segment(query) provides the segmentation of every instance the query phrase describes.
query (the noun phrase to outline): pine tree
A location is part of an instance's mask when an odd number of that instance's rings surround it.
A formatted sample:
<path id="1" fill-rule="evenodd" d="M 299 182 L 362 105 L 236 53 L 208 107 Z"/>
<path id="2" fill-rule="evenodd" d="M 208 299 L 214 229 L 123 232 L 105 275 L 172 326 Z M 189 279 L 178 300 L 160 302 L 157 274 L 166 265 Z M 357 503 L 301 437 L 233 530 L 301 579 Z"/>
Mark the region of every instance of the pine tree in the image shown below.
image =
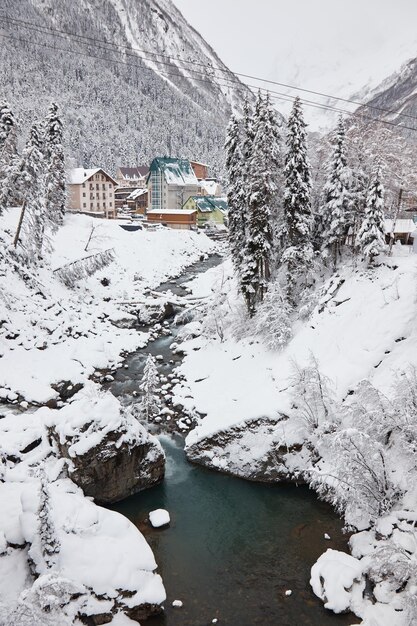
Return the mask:
<path id="1" fill-rule="evenodd" d="M 333 265 L 335 269 L 341 248 L 352 224 L 352 202 L 350 190 L 352 183 L 351 173 L 348 167 L 347 162 L 345 143 L 345 128 L 343 118 L 340 116 L 334 143 L 334 150 L 327 168 L 327 180 L 324 187 L 325 197 L 325 203 L 321 209 L 322 219 L 322 248 L 325 258 L 331 250 L 333 261 Z"/>
<path id="2" fill-rule="evenodd" d="M 52 568 L 57 565 L 57 560 L 60 550 L 60 543 L 58 539 L 55 527 L 52 519 L 50 507 L 50 494 L 47 479 L 44 471 L 41 472 L 40 479 L 39 506 L 38 511 L 39 533 L 42 556 L 48 569 Z"/>
<path id="3" fill-rule="evenodd" d="M 379 167 L 374 177 L 368 193 L 365 209 L 365 217 L 356 239 L 356 243 L 365 256 L 369 258 L 369 265 L 373 264 L 375 257 L 385 248 L 385 233 L 383 208 L 384 204 L 384 190 L 380 180 L 380 171 Z"/>
<path id="4" fill-rule="evenodd" d="M 63 222 L 66 206 L 65 165 L 63 146 L 63 125 L 59 116 L 57 104 L 52 103 L 49 108 L 48 114 L 44 123 L 44 134 L 45 138 L 44 145 L 45 169 L 45 189 L 46 193 L 45 204 L 47 216 L 52 232 L 55 232 Z"/>
<path id="5" fill-rule="evenodd" d="M 252 156 L 250 162 L 250 176 L 248 180 L 249 198 L 249 209 L 247 233 L 246 257 L 247 275 L 251 289 L 246 291 L 246 298 L 249 312 L 252 316 L 257 305 L 263 301 L 270 280 L 273 255 L 273 239 L 272 214 L 276 214 L 277 194 L 277 184 L 276 179 L 280 163 L 279 134 L 268 96 L 264 100 L 259 92 L 256 108 L 254 123 L 254 137 L 252 147 Z"/>
<path id="6" fill-rule="evenodd" d="M 159 404 L 157 392 L 157 389 L 159 385 L 159 376 L 154 357 L 150 354 L 149 354 L 146 361 L 142 381 L 140 388 L 142 390 L 143 394 L 141 406 L 143 414 L 148 421 L 157 415 L 159 411 Z"/>
<path id="7" fill-rule="evenodd" d="M 286 248 L 282 256 L 282 261 L 287 267 L 287 294 L 290 302 L 294 307 L 297 294 L 297 289 L 303 285 L 299 284 L 304 278 L 313 256 L 312 243 L 312 216 L 310 196 L 311 190 L 311 181 L 310 166 L 307 155 L 306 134 L 306 125 L 303 118 L 300 100 L 297 96 L 294 102 L 293 108 L 288 120 L 287 149 L 284 172 L 285 181 L 284 206 Z"/>
<path id="8" fill-rule="evenodd" d="M 227 131 L 227 136 L 225 145 L 226 155 L 226 165 L 228 177 L 228 194 L 227 192 L 229 211 L 229 240 L 232 259 L 236 272 L 239 272 L 242 264 L 242 260 L 245 238 L 245 206 L 242 191 L 242 186 L 244 175 L 243 170 L 244 164 L 242 154 L 242 141 L 241 124 L 236 115 L 232 115 Z"/>

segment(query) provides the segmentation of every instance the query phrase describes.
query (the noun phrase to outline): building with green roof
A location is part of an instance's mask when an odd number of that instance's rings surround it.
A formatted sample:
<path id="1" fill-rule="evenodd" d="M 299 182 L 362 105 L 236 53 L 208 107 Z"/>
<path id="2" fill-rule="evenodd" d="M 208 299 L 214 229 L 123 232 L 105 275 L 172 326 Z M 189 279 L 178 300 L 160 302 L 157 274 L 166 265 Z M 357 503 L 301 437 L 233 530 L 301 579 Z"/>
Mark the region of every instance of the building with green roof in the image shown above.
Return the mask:
<path id="1" fill-rule="evenodd" d="M 184 203 L 183 208 L 186 209 L 193 209 L 197 210 L 197 223 L 199 227 L 211 222 L 215 224 L 224 225 L 227 220 L 228 206 L 226 199 L 221 197 L 207 195 L 205 196 L 193 195 Z"/>
<path id="2" fill-rule="evenodd" d="M 170 157 L 157 157 L 152 161 L 147 179 L 147 185 L 149 192 L 149 205 L 151 210 L 166 210 L 181 209 L 187 200 L 198 193 L 199 189 L 199 184 L 189 160 Z"/>

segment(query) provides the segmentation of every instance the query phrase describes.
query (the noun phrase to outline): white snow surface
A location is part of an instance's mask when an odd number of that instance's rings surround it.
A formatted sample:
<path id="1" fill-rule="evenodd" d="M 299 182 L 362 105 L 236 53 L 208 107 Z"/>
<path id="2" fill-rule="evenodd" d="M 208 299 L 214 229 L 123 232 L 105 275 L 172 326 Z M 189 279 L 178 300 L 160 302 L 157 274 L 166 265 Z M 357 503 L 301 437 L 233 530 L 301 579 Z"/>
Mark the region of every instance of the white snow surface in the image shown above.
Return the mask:
<path id="1" fill-rule="evenodd" d="M 328 292 L 317 305 L 307 323 L 296 322 L 293 339 L 281 352 L 270 351 L 259 341 L 252 338 L 234 339 L 225 327 L 225 340 L 203 336 L 188 340 L 181 346 L 187 353 L 179 371 L 186 377 L 186 386 L 177 385 L 175 392 L 177 401 L 185 403 L 191 394 L 195 410 L 206 415 L 186 438 L 188 446 L 219 431 L 251 419 L 291 414 L 291 381 L 295 363 L 301 368 L 307 366 L 313 356 L 317 359 L 320 371 L 334 383 L 337 395 L 340 400 L 363 379 L 368 379 L 378 388 L 387 393 L 396 375 L 411 364 L 417 365 L 417 323 L 415 314 L 417 265 L 417 257 L 413 255 L 393 257 L 376 270 L 352 272 L 349 268 L 340 271 L 336 291 L 333 283 L 328 284 Z M 225 264 L 202 275 L 188 286 L 198 295 L 207 295 L 216 283 L 223 281 L 229 265 Z"/>

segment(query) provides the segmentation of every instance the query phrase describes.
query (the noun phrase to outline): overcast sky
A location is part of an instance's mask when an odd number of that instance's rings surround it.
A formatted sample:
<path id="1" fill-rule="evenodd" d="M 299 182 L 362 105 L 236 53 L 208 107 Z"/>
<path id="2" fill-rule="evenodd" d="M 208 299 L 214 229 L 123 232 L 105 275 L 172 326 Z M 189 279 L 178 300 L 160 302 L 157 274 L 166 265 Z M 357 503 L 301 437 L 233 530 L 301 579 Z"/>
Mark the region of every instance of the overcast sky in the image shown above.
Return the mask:
<path id="1" fill-rule="evenodd" d="M 232 70 L 346 97 L 360 91 L 367 85 L 375 86 L 400 67 L 403 62 L 417 55 L 417 0 L 321 0 L 210 0 L 204 3 L 193 0 L 173 0 L 186 18 L 200 33 Z"/>

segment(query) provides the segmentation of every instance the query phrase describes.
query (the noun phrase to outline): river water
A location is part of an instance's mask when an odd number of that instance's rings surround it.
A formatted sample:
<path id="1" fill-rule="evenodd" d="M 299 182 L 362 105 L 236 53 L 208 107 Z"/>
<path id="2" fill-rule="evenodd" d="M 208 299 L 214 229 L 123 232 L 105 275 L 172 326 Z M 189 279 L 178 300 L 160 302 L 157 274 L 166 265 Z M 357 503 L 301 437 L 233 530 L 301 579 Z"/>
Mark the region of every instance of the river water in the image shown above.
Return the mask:
<path id="1" fill-rule="evenodd" d="M 358 623 L 353 616 L 337 616 L 326 610 L 312 592 L 309 583 L 311 565 L 328 548 L 346 550 L 346 538 L 341 531 L 342 523 L 330 506 L 318 500 L 307 487 L 256 484 L 188 464 L 184 454 L 182 437 L 160 434 L 160 439 L 167 456 L 166 478 L 161 485 L 133 496 L 111 507 L 130 519 L 143 533 L 154 552 L 167 592 L 164 615 L 147 620 L 148 626 L 208 626 L 216 618 L 220 626 L 332 626 Z M 111 387 L 114 393 L 126 401 L 138 387 L 147 353 L 163 354 L 165 362 L 162 367 L 165 374 L 173 367 L 167 362 L 173 358 L 169 348 L 176 335 L 160 338 L 127 360 L 128 367 L 119 370 Z M 152 529 L 147 520 L 149 512 L 158 508 L 168 509 L 172 523 L 168 529 Z M 203 271 L 215 263 L 209 261 L 194 267 L 193 272 Z M 174 600 L 182 600 L 182 608 L 171 607 Z M 178 293 L 178 283 L 166 285 Z M 180 283 L 190 279 L 189 273 L 182 277 Z M 331 536 L 330 541 L 324 538 L 325 533 Z M 284 593 L 289 590 L 293 593 L 288 596 Z"/>

